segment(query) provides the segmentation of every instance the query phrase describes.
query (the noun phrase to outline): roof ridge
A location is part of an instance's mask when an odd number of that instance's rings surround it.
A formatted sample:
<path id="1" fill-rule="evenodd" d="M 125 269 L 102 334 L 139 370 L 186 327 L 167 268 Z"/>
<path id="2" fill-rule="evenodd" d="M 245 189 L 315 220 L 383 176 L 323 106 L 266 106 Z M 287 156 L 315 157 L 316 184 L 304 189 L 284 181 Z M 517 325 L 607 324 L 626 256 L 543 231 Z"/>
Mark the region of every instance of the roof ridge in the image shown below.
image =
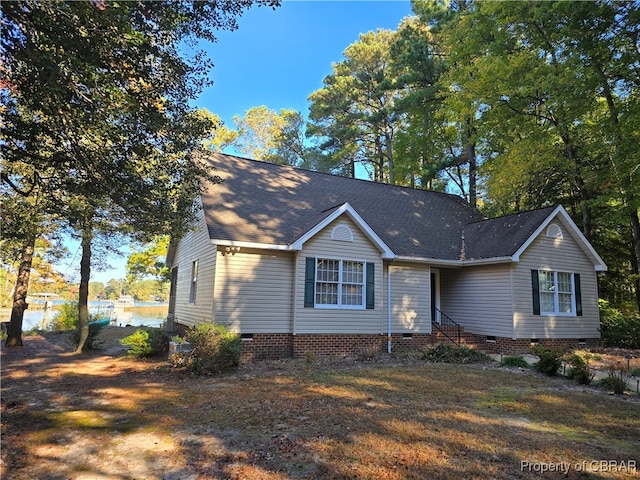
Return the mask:
<path id="1" fill-rule="evenodd" d="M 319 175 L 328 176 L 334 178 L 358 181 L 371 185 L 378 185 L 391 188 L 408 190 L 414 192 L 424 192 L 427 194 L 435 194 L 450 197 L 456 200 L 460 200 L 468 204 L 465 198 L 456 194 L 431 190 L 415 188 L 410 186 L 396 185 L 383 182 L 378 182 L 371 180 L 345 176 L 324 172 L 307 169 L 290 165 L 278 164 L 263 160 L 258 160 L 220 152 L 203 152 L 207 155 L 215 154 L 228 157 L 232 157 L 236 159 L 279 168 L 285 168 L 300 172 L 304 172 L 314 175 Z"/>

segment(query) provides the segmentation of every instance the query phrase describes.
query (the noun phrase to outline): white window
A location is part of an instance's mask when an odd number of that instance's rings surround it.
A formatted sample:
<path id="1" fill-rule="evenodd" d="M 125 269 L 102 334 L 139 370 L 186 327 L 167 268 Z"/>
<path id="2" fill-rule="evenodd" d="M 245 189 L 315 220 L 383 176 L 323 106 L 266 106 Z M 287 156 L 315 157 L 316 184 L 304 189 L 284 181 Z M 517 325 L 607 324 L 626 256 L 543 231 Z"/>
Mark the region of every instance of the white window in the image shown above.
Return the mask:
<path id="1" fill-rule="evenodd" d="M 315 294 L 315 306 L 323 307 L 352 308 L 365 308 L 365 266 L 364 262 L 345 260 L 317 258 L 316 263 Z"/>
<path id="2" fill-rule="evenodd" d="M 553 271 L 539 270 L 540 304 L 540 314 L 575 315 L 574 277 L 573 273 Z"/>
<path id="3" fill-rule="evenodd" d="M 189 299 L 189 303 L 195 303 L 196 299 L 197 284 L 198 276 L 198 260 L 194 260 L 192 264 L 191 278 L 190 289 Z"/>

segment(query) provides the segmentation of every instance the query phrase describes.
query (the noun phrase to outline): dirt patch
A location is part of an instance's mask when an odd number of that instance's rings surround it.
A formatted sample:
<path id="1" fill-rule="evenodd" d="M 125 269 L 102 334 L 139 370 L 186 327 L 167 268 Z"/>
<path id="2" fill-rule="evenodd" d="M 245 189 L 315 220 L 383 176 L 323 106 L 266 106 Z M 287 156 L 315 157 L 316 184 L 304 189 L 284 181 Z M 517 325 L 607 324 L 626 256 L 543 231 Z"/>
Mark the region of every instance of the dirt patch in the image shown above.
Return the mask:
<path id="1" fill-rule="evenodd" d="M 86 479 L 337 478 L 537 478 L 539 473 L 521 471 L 521 461 L 543 462 L 566 461 L 574 465 L 605 459 L 639 462 L 640 406 L 637 395 L 614 396 L 558 378 L 550 379 L 527 371 L 509 370 L 492 365 L 472 366 L 438 365 L 385 356 L 371 363 L 340 359 L 271 361 L 245 365 L 227 376 L 194 378 L 162 361 L 138 361 L 127 358 L 118 341 L 136 328 L 111 327 L 100 332 L 101 350 L 76 356 L 65 334 L 25 337 L 25 347 L 2 351 L 2 479 Z M 635 471 L 619 469 L 598 474 L 600 478 L 635 478 Z M 582 478 L 574 468 L 567 478 Z"/>

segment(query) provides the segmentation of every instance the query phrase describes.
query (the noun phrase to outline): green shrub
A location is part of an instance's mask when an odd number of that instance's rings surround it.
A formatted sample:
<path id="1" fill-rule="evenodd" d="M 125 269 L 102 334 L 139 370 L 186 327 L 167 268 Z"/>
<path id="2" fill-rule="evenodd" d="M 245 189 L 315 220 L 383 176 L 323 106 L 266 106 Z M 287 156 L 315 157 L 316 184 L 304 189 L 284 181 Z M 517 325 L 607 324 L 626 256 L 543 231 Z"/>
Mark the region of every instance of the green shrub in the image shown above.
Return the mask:
<path id="1" fill-rule="evenodd" d="M 595 372 L 590 367 L 589 361 L 592 355 L 588 352 L 576 351 L 567 356 L 566 360 L 570 367 L 567 372 L 567 376 L 576 382 L 582 385 L 588 385 L 594 380 Z"/>
<path id="2" fill-rule="evenodd" d="M 608 376 L 597 381 L 596 385 L 600 387 L 611 391 L 615 394 L 623 394 L 627 387 L 626 381 L 623 376 L 622 370 L 611 367 Z"/>
<path id="3" fill-rule="evenodd" d="M 63 304 L 61 308 L 52 319 L 51 324 L 53 331 L 66 331 L 76 329 L 78 322 L 78 303 L 70 303 L 68 302 Z"/>
<path id="4" fill-rule="evenodd" d="M 632 368 L 629 373 L 630 376 L 639 377 L 640 377 L 640 367 L 634 367 L 636 368 Z"/>
<path id="5" fill-rule="evenodd" d="M 526 360 L 521 356 L 506 356 L 502 358 L 501 365 L 507 367 L 512 367 L 529 368 L 530 366 Z"/>
<path id="6" fill-rule="evenodd" d="M 550 376 L 556 376 L 562 364 L 561 356 L 558 351 L 549 349 L 541 345 L 537 345 L 531 348 L 533 354 L 539 357 L 539 361 L 533 366 L 537 371 Z"/>
<path id="7" fill-rule="evenodd" d="M 162 329 L 154 328 L 140 328 L 130 335 L 120 340 L 121 345 L 130 347 L 127 355 L 139 358 L 159 356 L 165 354 L 168 349 L 168 336 Z"/>
<path id="8" fill-rule="evenodd" d="M 468 347 L 464 345 L 459 346 L 452 343 L 446 343 L 442 342 L 428 347 L 422 350 L 422 359 L 427 361 L 434 362 L 452 363 L 463 364 L 489 362 L 491 358 L 484 353 Z"/>
<path id="9" fill-rule="evenodd" d="M 51 320 L 51 330 L 57 332 L 72 331 L 70 338 L 73 345 L 77 345 L 80 339 L 80 334 L 77 328 L 79 314 L 77 302 L 66 302 Z M 86 345 L 86 349 L 96 349 L 99 345 L 97 337 L 103 327 L 100 325 L 90 323 L 98 319 L 97 315 L 89 315 L 89 333 Z"/>
<path id="10" fill-rule="evenodd" d="M 189 329 L 184 339 L 192 345 L 192 351 L 186 354 L 185 365 L 193 374 L 213 374 L 226 371 L 239 364 L 241 349 L 241 336 L 230 331 L 223 325 L 212 323 L 203 323 Z"/>
<path id="11" fill-rule="evenodd" d="M 610 306 L 606 300 L 599 299 L 600 317 L 600 322 L 601 344 L 604 346 L 610 346 L 624 348 L 636 349 L 640 348 L 640 315 L 625 315 L 618 310 Z"/>

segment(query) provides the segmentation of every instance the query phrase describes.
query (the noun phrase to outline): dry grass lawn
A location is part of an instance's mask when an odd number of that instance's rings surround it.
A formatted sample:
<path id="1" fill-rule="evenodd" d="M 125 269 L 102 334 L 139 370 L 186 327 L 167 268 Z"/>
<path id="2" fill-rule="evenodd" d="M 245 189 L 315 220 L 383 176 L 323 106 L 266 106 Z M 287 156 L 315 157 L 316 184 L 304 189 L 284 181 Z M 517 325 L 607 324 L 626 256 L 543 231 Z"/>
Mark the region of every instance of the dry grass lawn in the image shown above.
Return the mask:
<path id="1" fill-rule="evenodd" d="M 143 362 L 99 354 L 78 357 L 65 352 L 64 345 L 41 337 L 27 338 L 23 351 L 2 352 L 2 479 L 288 479 L 292 478 L 399 479 L 638 478 L 640 471 L 640 403 L 638 395 L 614 396 L 591 388 L 574 386 L 565 379 L 551 379 L 526 371 L 489 366 L 461 366 L 416 362 L 380 363 L 281 361 L 245 367 L 234 374 L 220 377 L 193 378 L 160 362 Z M 568 468 L 568 472 L 539 472 L 545 468 Z"/>

